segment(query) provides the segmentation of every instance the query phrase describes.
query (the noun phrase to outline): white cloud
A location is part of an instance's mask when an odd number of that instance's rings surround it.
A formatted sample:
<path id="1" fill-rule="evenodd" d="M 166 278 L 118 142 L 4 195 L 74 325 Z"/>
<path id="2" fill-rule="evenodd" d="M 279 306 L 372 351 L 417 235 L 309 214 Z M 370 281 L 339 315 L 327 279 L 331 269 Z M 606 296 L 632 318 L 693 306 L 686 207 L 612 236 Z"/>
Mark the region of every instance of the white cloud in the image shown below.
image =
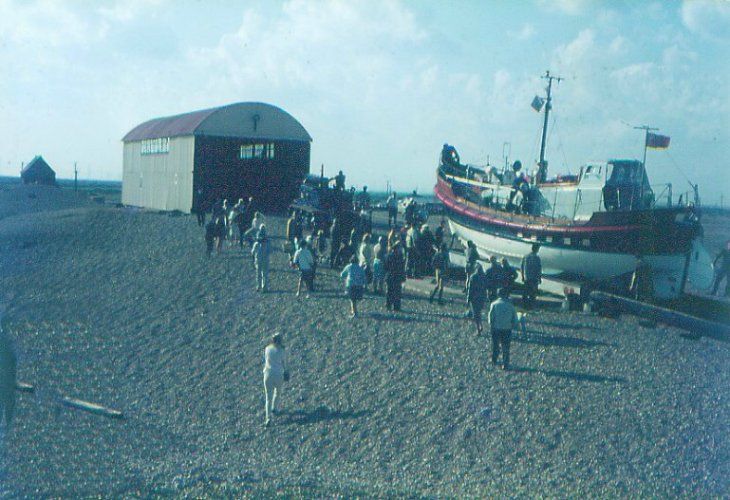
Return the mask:
<path id="1" fill-rule="evenodd" d="M 155 8 L 163 4 L 166 0 L 118 0 L 110 5 L 101 5 L 97 10 L 100 16 L 113 22 L 127 22 L 132 20 L 149 9 Z"/>
<path id="2" fill-rule="evenodd" d="M 526 23 L 522 25 L 519 31 L 509 31 L 508 35 L 514 39 L 524 41 L 532 38 L 535 33 L 535 27 L 530 23 Z"/>
<path id="3" fill-rule="evenodd" d="M 695 52 L 684 48 L 678 44 L 674 44 L 665 48 L 662 53 L 662 61 L 665 66 L 673 66 L 687 68 L 687 65 L 698 60 L 698 54 Z"/>
<path id="4" fill-rule="evenodd" d="M 612 54 L 617 55 L 624 54 L 627 50 L 627 41 L 625 37 L 618 35 L 610 42 L 609 49 Z"/>
<path id="5" fill-rule="evenodd" d="M 681 13 L 683 23 L 693 33 L 710 38 L 715 39 L 726 40 L 730 39 L 730 2 L 723 0 L 685 0 L 682 6 Z"/>
<path id="6" fill-rule="evenodd" d="M 546 9 L 556 10 L 569 15 L 578 15 L 584 12 L 589 7 L 595 4 L 595 0 L 538 0 L 538 3 Z"/>
<path id="7" fill-rule="evenodd" d="M 556 52 L 562 64 L 568 68 L 580 65 L 588 56 L 592 54 L 595 44 L 595 35 L 592 29 L 583 29 L 575 39 L 563 47 L 557 49 Z"/>
<path id="8" fill-rule="evenodd" d="M 31 45 L 39 48 L 76 44 L 97 37 L 99 30 L 63 2 L 55 0 L 43 0 L 35 2 L 18 2 L 11 0 L 1 0 L 0 5 L 0 39 L 13 46 Z"/>

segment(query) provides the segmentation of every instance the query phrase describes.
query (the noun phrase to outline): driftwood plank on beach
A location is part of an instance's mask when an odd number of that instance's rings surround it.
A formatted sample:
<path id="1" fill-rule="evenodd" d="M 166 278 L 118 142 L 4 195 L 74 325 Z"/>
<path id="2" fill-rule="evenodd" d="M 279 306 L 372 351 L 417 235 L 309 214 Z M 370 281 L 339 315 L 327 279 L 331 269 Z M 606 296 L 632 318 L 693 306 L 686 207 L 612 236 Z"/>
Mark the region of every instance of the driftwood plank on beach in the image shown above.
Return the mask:
<path id="1" fill-rule="evenodd" d="M 650 319 L 706 336 L 726 341 L 730 340 L 730 325 L 702 319 L 687 314 L 627 298 L 603 292 L 593 291 L 590 298 L 597 303 L 609 308 Z"/>
<path id="2" fill-rule="evenodd" d="M 101 405 L 69 397 L 64 397 L 62 401 L 64 405 L 91 413 L 109 417 L 112 418 L 123 418 L 123 413 L 117 410 L 111 409 Z"/>
<path id="3" fill-rule="evenodd" d="M 35 391 L 35 387 L 32 385 L 27 383 L 21 382 L 16 382 L 16 390 L 20 392 L 23 392 L 32 393 Z"/>

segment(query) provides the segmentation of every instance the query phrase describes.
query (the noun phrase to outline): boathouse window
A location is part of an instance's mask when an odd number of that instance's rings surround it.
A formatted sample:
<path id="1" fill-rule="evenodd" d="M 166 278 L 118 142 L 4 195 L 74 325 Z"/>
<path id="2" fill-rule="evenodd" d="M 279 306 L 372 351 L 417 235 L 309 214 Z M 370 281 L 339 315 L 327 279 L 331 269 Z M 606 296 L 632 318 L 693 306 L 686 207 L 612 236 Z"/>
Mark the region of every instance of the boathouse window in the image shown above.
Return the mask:
<path id="1" fill-rule="evenodd" d="M 564 243 L 566 245 L 571 245 L 571 238 L 564 238 L 563 244 Z"/>
<path id="2" fill-rule="evenodd" d="M 240 159 L 246 160 L 253 159 L 273 159 L 275 155 L 275 147 L 274 143 L 267 143 L 265 144 L 252 144 L 242 145 L 240 149 Z"/>
<path id="3" fill-rule="evenodd" d="M 581 242 L 582 246 L 587 247 L 591 246 L 590 245 L 590 239 L 582 239 Z"/>
<path id="4" fill-rule="evenodd" d="M 557 245 L 563 245 L 563 237 L 559 235 L 555 235 L 553 236 L 552 237 L 552 242 Z"/>
<path id="5" fill-rule="evenodd" d="M 141 155 L 165 154 L 169 153 L 169 138 L 156 138 L 154 139 L 146 139 L 141 142 Z"/>

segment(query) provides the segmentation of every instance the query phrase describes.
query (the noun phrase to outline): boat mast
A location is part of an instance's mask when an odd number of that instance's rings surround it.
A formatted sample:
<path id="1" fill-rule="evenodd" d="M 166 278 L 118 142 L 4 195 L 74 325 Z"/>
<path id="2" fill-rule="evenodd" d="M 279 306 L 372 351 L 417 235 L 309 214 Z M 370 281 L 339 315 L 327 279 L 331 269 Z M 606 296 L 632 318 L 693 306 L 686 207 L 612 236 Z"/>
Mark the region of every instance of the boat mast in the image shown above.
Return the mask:
<path id="1" fill-rule="evenodd" d="M 648 135 L 650 131 L 655 131 L 660 129 L 644 125 L 641 126 L 637 126 L 632 128 L 639 130 L 645 130 L 645 144 L 643 156 L 643 162 L 642 164 L 645 170 L 646 168 L 646 161 L 647 153 L 648 145 L 647 147 L 648 141 Z"/>
<path id="2" fill-rule="evenodd" d="M 646 173 L 646 161 L 648 145 L 648 135 L 650 131 L 655 131 L 659 128 L 655 128 L 645 125 L 633 127 L 634 129 L 641 130 L 645 130 L 645 144 L 644 148 L 642 166 Z M 644 178 L 646 174 L 643 174 L 641 180 L 641 185 L 640 192 L 639 196 L 643 197 L 644 187 Z M 633 208 L 633 196 L 632 201 L 630 208 Z M 671 205 L 671 198 L 670 203 Z"/>
<path id="3" fill-rule="evenodd" d="M 547 70 L 545 75 L 541 78 L 548 80 L 547 95 L 545 106 L 545 111 L 541 142 L 541 146 L 538 172 L 537 175 L 537 183 L 541 183 L 545 181 L 547 177 L 547 163 L 545 160 L 545 153 L 547 129 L 549 113 L 551 106 L 551 88 L 553 80 L 561 81 L 563 78 L 550 75 L 549 69 Z"/>

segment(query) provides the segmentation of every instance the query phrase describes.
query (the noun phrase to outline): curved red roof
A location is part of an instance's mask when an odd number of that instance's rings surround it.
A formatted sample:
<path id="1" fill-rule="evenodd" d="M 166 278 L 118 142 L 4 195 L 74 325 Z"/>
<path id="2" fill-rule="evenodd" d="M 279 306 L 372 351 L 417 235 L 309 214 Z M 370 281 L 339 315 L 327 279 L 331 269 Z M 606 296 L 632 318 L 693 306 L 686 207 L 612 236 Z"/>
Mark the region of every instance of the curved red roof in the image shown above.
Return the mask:
<path id="1" fill-rule="evenodd" d="M 302 125 L 288 113 L 277 107 L 266 103 L 254 102 L 242 102 L 193 112 L 150 120 L 135 127 L 122 138 L 123 142 L 130 142 L 156 138 L 192 135 L 205 135 L 270 139 L 284 139 L 310 142 L 312 139 Z"/>
<path id="2" fill-rule="evenodd" d="M 164 137 L 171 137 L 187 135 L 193 135 L 198 126 L 208 117 L 220 108 L 212 108 L 184 114 L 153 119 L 138 125 L 125 135 L 122 140 L 125 142 Z"/>

